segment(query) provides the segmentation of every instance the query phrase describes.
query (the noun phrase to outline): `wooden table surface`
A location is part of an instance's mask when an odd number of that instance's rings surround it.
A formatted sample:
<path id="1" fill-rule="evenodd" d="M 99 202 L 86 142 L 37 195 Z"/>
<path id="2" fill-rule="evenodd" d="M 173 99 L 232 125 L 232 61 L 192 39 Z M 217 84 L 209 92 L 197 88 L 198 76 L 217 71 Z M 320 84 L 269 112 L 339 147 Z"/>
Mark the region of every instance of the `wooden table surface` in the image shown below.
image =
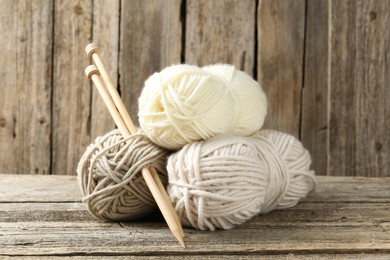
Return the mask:
<path id="1" fill-rule="evenodd" d="M 257 216 L 246 223 L 233 229 L 211 232 L 185 228 L 186 249 L 181 248 L 169 231 L 160 214 L 156 213 L 154 217 L 135 222 L 123 223 L 106 223 L 93 219 L 86 210 L 86 205 L 80 202 L 81 195 L 75 176 L 19 175 L 0 174 L 0 259 L 14 256 L 18 259 L 34 258 L 47 259 L 62 257 L 77 259 L 126 259 L 134 257 L 158 259 L 162 258 L 177 259 L 187 258 L 204 259 L 338 259 L 390 259 L 390 178 L 318 177 L 319 184 L 315 193 L 291 209 L 273 211 L 266 215 Z"/>

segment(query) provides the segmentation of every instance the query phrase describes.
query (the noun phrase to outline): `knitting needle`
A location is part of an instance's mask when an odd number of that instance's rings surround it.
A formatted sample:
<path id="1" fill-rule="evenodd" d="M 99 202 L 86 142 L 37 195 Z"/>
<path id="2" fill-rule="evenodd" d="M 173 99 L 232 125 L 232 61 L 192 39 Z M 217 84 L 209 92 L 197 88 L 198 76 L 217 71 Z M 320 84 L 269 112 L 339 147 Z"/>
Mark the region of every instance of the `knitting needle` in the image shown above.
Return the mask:
<path id="1" fill-rule="evenodd" d="M 127 138 L 131 136 L 130 132 L 123 121 L 122 118 L 99 76 L 99 71 L 95 65 L 90 65 L 85 69 L 85 73 L 88 79 L 92 79 L 93 82 L 109 111 L 114 121 L 124 138 Z M 159 187 L 155 182 L 155 180 L 147 167 L 142 169 L 142 175 L 163 215 L 171 231 L 176 238 L 183 247 L 185 247 L 184 242 L 182 236 L 181 225 L 179 229 L 176 220 L 171 213 L 167 203 L 164 202 L 163 197 L 160 192 Z M 169 203 L 171 206 L 173 205 Z"/>
<path id="2" fill-rule="evenodd" d="M 98 46 L 94 43 L 90 43 L 84 48 L 87 54 L 94 62 L 101 75 L 102 78 L 119 112 L 122 117 L 124 122 L 129 130 L 132 134 L 136 132 L 136 129 L 124 104 L 116 89 L 112 80 L 101 58 Z"/>
<path id="3" fill-rule="evenodd" d="M 160 193 L 163 197 L 164 201 L 168 201 L 168 205 L 173 209 L 169 209 L 172 210 L 175 212 L 173 215 L 176 221 L 176 222 L 180 228 L 181 235 L 183 238 L 184 234 L 184 233 L 180 223 L 180 221 L 177 214 L 171 203 L 169 203 L 170 200 L 166 191 L 161 181 L 155 168 L 154 167 L 150 167 L 149 169 L 152 174 L 152 176 L 160 191 L 164 191 Z"/>
<path id="4" fill-rule="evenodd" d="M 117 91 L 105 65 L 100 55 L 100 51 L 96 43 L 90 43 L 85 47 L 85 51 L 89 58 L 93 60 L 100 73 L 103 80 L 111 96 L 123 120 L 131 134 L 135 134 L 136 129 L 126 108 L 122 100 Z M 169 210 L 173 216 L 175 220 L 177 226 L 181 233 L 181 236 L 185 236 L 178 217 L 175 210 L 170 202 L 169 198 L 163 185 L 156 171 L 155 171 L 150 171 L 154 180 L 159 188 L 160 189 L 160 193 L 163 199 L 168 206 Z"/>

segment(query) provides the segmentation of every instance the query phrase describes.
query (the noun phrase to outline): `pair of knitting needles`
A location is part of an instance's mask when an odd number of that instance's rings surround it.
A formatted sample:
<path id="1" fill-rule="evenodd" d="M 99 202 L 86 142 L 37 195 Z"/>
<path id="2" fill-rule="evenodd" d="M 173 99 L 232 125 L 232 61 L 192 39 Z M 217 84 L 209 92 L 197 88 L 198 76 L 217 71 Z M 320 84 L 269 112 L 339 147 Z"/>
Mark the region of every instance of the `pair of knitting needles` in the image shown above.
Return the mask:
<path id="1" fill-rule="evenodd" d="M 94 43 L 90 43 L 85 48 L 85 50 L 90 59 L 96 64 L 94 65 L 89 65 L 85 70 L 86 77 L 92 80 L 110 113 L 114 121 L 124 138 L 127 138 L 136 133 L 136 129 L 125 107 L 101 58 L 98 46 Z M 142 169 L 142 175 L 167 223 L 172 233 L 183 247 L 185 248 L 183 238 L 184 234 L 178 217 L 172 205 L 169 200 L 169 198 L 156 170 L 154 167 L 146 167 Z M 103 78 L 104 84 L 102 81 Z"/>

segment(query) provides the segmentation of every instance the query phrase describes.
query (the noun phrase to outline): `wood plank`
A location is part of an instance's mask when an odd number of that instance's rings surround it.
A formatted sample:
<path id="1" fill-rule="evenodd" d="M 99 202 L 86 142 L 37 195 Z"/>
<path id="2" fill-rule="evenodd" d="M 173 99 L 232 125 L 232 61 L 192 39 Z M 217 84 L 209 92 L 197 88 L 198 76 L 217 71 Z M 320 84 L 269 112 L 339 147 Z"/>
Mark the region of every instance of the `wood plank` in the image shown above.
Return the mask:
<path id="1" fill-rule="evenodd" d="M 390 253 L 390 232 L 389 225 L 384 225 L 377 227 L 295 227 L 272 227 L 260 229 L 248 229 L 238 228 L 224 231 L 208 232 L 190 229 L 185 230 L 186 249 L 181 248 L 170 234 L 169 229 L 137 227 L 114 223 L 80 223 L 74 222 L 70 223 L 64 222 L 15 222 L 13 223 L 1 223 L 2 234 L 0 242 L 3 246 L 0 255 L 46 255 L 55 254 L 60 255 L 69 254 L 78 255 L 87 253 L 93 255 L 99 254 L 134 255 L 146 255 L 208 254 L 244 254 L 248 255 L 265 254 L 284 254 L 293 252 L 302 253 L 341 253 L 345 252 L 356 253 Z"/>
<path id="2" fill-rule="evenodd" d="M 378 227 L 389 224 L 386 218 L 390 209 L 390 203 L 360 202 L 341 202 L 337 203 L 331 202 L 326 203 L 318 202 L 314 203 L 301 203 L 289 209 L 276 210 L 264 215 L 259 215 L 239 226 L 238 229 L 260 229 L 272 227 L 300 227 L 304 228 L 319 227 Z M 17 203 L 0 203 L 0 223 L 23 222 L 75 222 L 88 224 L 90 222 L 102 222 L 92 217 L 87 210 L 86 204 L 77 202 L 25 202 L 19 202 Z M 129 223 L 124 223 L 126 226 L 142 228 L 164 228 L 166 225 L 162 216 L 157 211 L 154 215 L 140 220 Z"/>
<path id="3" fill-rule="evenodd" d="M 20 222 L 34 222 L 38 221 L 45 222 L 76 222 L 80 223 L 93 222 L 100 222 L 91 216 L 87 210 L 86 204 L 77 202 L 70 203 L 68 202 L 30 202 L 8 203 L 0 202 L 0 223 L 9 223 L 17 221 Z"/>
<path id="4" fill-rule="evenodd" d="M 301 93 L 303 77 L 304 29 L 305 31 L 305 0 L 288 1 L 278 0 L 274 1 L 260 0 L 258 7 L 257 23 L 258 31 L 258 61 L 257 65 L 258 79 L 262 85 L 268 97 L 268 115 L 265 122 L 265 127 L 287 132 L 299 137 L 299 130 L 301 103 Z"/>
<path id="5" fill-rule="evenodd" d="M 328 1 L 315 0 L 307 2 L 305 41 L 304 79 L 304 83 L 302 91 L 302 103 L 301 128 L 300 137 L 305 147 L 311 152 L 312 160 L 312 167 L 315 171 L 317 175 L 327 175 L 328 133 L 328 82 L 329 78 L 328 71 L 328 52 L 329 32 L 328 25 L 329 21 L 328 16 Z"/>
<path id="6" fill-rule="evenodd" d="M 46 222 L 36 222 L 0 223 L 3 233 L 0 237 L 0 242 L 6 246 L 0 253 L 0 255 L 17 255 L 21 254 L 40 255 L 77 255 L 87 253 L 91 255 L 144 255 L 209 254 L 243 254 L 248 255 L 267 254 L 285 254 L 295 252 L 309 254 L 315 254 L 327 252 L 356 252 L 367 253 L 379 251 L 388 252 L 389 228 L 388 221 L 371 227 L 352 227 L 348 225 L 339 227 L 335 229 L 328 226 L 306 227 L 299 226 L 273 227 L 262 226 L 258 229 L 251 227 L 242 227 L 231 230 L 212 232 L 204 232 L 191 229 L 186 229 L 187 248 L 185 252 L 176 245 L 174 240 L 169 238 L 169 232 L 166 228 L 160 226 L 147 226 L 143 223 L 139 224 L 121 223 L 123 224 L 94 222 L 90 223 L 80 222 Z M 83 244 L 77 241 L 82 238 Z M 11 251 L 12 246 L 17 248 Z"/>
<path id="7" fill-rule="evenodd" d="M 254 75 L 255 59 L 255 28 L 256 0 L 241 1 L 237 0 L 233 1 L 227 0 L 218 1 L 196 0 L 188 0 L 186 8 L 185 62 L 201 66 L 216 63 L 227 63 L 235 65 L 237 69 L 243 70 L 250 75 Z"/>
<path id="8" fill-rule="evenodd" d="M 113 256 L 104 255 L 102 256 L 90 256 L 92 255 L 84 256 L 71 256 L 73 255 L 64 256 L 64 255 L 55 257 L 51 256 L 18 256 L 18 259 L 26 260 L 31 259 L 55 259 L 59 258 L 70 259 L 91 259 L 95 260 L 106 259 L 138 259 L 142 260 L 147 259 L 151 260 L 168 259 L 204 259 L 209 260 L 232 259 L 254 259 L 271 260 L 269 259 L 278 260 L 314 260 L 321 259 L 328 260 L 326 259 L 337 260 L 353 259 L 366 260 L 389 260 L 388 254 L 384 253 L 383 254 L 377 253 L 363 254 L 350 254 L 346 253 L 342 254 L 310 254 L 306 255 L 293 253 L 288 253 L 280 255 L 266 255 L 260 253 L 256 255 L 227 255 L 222 252 L 219 256 L 213 255 L 189 255 L 153 256 L 132 256 L 128 255 L 122 256 L 117 255 Z M 7 257 L 4 259 L 8 259 Z"/>
<path id="9" fill-rule="evenodd" d="M 53 23 L 53 3 L 48 0 L 26 1 L 18 1 L 6 0 L 1 2 L 0 15 L 0 56 L 2 60 L 2 68 L 0 74 L 1 87 L 0 94 L 0 172 L 32 174 L 50 174 L 50 153 L 51 95 Z"/>
<path id="10" fill-rule="evenodd" d="M 163 1 L 154 0 L 150 1 L 136 0 L 126 1 L 121 1 L 120 50 L 119 57 L 120 89 L 124 102 L 135 124 L 138 124 L 138 98 L 145 80 L 153 73 L 161 70 L 165 67 L 174 64 L 180 63 L 181 47 L 181 16 L 180 12 L 181 4 L 181 0 Z"/>
<path id="11" fill-rule="evenodd" d="M 104 62 L 113 81 L 114 85 L 118 85 L 118 66 L 119 44 L 119 26 L 120 4 L 120 0 L 109 1 L 101 0 L 95 0 L 93 3 L 93 42 L 97 43 L 101 51 L 101 55 Z M 100 136 L 113 129 L 115 125 L 97 90 L 93 86 L 92 91 L 91 120 L 91 140 L 94 140 L 98 136 Z"/>
<path id="12" fill-rule="evenodd" d="M 264 215 L 259 215 L 240 226 L 237 228 L 256 228 L 261 229 L 269 227 L 291 227 L 312 228 L 317 227 L 321 228 L 332 227 L 380 227 L 389 225 L 390 221 L 387 221 L 387 216 L 390 211 L 390 203 L 364 203 L 358 202 L 352 203 L 338 202 L 340 203 L 330 202 L 326 203 L 316 202 L 314 203 L 301 203 L 289 209 L 276 210 Z"/>
<path id="13" fill-rule="evenodd" d="M 77 164 L 86 147 L 90 142 L 90 132 L 91 120 L 90 116 L 91 96 L 91 87 L 83 72 L 88 63 L 84 50 L 84 48 L 92 39 L 92 1 L 86 0 L 73 0 L 67 1 L 55 0 L 55 27 L 54 50 L 54 72 L 53 95 L 53 116 L 52 133 L 53 137 L 52 152 L 53 161 L 52 170 L 52 174 L 75 174 Z"/>
<path id="14" fill-rule="evenodd" d="M 50 176 L 30 175 L 16 176 L 12 174 L 0 174 L 0 202 L 24 202 L 28 201 L 35 202 L 79 202 L 81 198 L 81 194 L 77 183 L 76 176 Z M 308 202 L 335 203 L 344 202 L 348 203 L 352 202 L 369 203 L 371 202 L 382 203 L 390 202 L 390 178 L 376 178 L 354 177 L 335 177 L 317 176 L 318 184 L 314 193 L 307 198 L 303 200 L 304 203 Z"/>
<path id="15" fill-rule="evenodd" d="M 390 43 L 390 33 L 388 29 L 390 25 L 390 1 L 359 1 L 331 1 L 330 10 L 330 28 L 331 32 L 330 47 L 330 104 L 329 174 L 336 174 L 359 176 L 390 176 L 390 129 L 388 124 L 390 120 L 390 92 L 388 91 L 390 55 L 389 49 Z"/>
<path id="16" fill-rule="evenodd" d="M 313 202 L 332 202 L 336 203 L 341 202 L 390 202 L 390 178 L 376 178 L 354 177 L 355 178 L 347 177 L 329 177 L 317 176 L 318 184 L 314 193 L 307 197 L 304 201 Z"/>
<path id="17" fill-rule="evenodd" d="M 76 176 L 54 176 L 30 175 L 16 176 L 12 174 L 0 174 L 0 203 L 19 202 L 79 202 L 82 196 L 77 183 Z"/>
<path id="18" fill-rule="evenodd" d="M 326 259 L 340 259 L 357 256 L 362 259 L 382 258 L 390 253 L 390 223 L 387 216 L 390 209 L 390 178 L 334 177 L 318 177 L 319 189 L 307 200 L 290 209 L 280 210 L 256 217 L 244 224 L 231 230 L 208 232 L 185 228 L 187 248 L 183 250 L 177 243 L 159 214 L 137 221 L 125 223 L 107 223 L 93 219 L 87 212 L 85 204 L 73 200 L 77 185 L 75 176 L 45 176 L 1 174 L 0 179 L 0 245 L 0 257 L 14 256 L 43 257 L 63 256 L 68 257 L 110 257 L 155 257 L 176 258 L 180 256 L 191 257 L 195 256 L 207 259 L 224 256 L 245 257 L 249 259 L 264 257 L 268 259 L 303 259 L 311 257 L 322 257 Z M 6 198 L 10 196 L 16 197 L 15 202 Z M 349 193 L 352 198 L 342 198 Z M 46 200 L 38 199 L 47 196 Z"/>

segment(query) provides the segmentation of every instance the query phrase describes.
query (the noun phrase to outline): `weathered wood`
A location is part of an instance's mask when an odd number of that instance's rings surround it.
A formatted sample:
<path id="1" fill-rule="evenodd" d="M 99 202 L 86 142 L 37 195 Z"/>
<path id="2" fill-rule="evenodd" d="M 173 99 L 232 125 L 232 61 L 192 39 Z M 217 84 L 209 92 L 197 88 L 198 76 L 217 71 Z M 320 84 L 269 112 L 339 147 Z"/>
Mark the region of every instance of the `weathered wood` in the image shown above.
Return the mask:
<path id="1" fill-rule="evenodd" d="M 303 201 L 312 202 L 385 202 L 390 202 L 390 178 L 368 178 L 362 177 L 358 178 L 344 177 L 326 177 L 318 176 L 317 179 L 319 183 L 316 188 L 315 192 Z"/>
<path id="2" fill-rule="evenodd" d="M 17 177 L 11 174 L 0 174 L 0 203 L 21 202 L 80 202 L 81 198 L 81 193 L 77 183 L 76 176 L 56 176 L 26 175 L 22 177 Z"/>
<path id="3" fill-rule="evenodd" d="M 258 31 L 258 79 L 265 90 L 268 97 L 268 113 L 264 127 L 289 132 L 297 137 L 299 136 L 301 101 L 301 93 L 303 77 L 304 30 L 305 28 L 305 0 L 288 1 L 278 0 L 274 1 L 260 0 L 258 7 L 257 23 Z"/>
<path id="4" fill-rule="evenodd" d="M 76 182 L 76 176 L 35 176 L 27 175 L 20 177 L 15 181 L 15 176 L 11 174 L 0 174 L 0 202 L 24 202 L 28 196 L 30 202 L 79 202 L 81 198 L 81 193 Z M 317 203 L 337 203 L 342 202 L 349 203 L 353 202 L 360 203 L 369 203 L 373 202 L 380 203 L 385 203 L 390 202 L 390 178 L 338 177 L 328 177 L 318 176 L 317 179 L 319 183 L 316 188 L 315 192 L 305 199 L 304 202 Z"/>
<path id="5" fill-rule="evenodd" d="M 148 259 L 152 260 L 169 259 L 204 259 L 209 260 L 232 259 L 254 259 L 271 260 L 269 259 L 278 260 L 314 260 L 321 259 L 328 260 L 326 259 L 337 260 L 353 259 L 366 260 L 388 260 L 389 258 L 387 253 L 381 254 L 377 253 L 369 254 L 312 254 L 307 255 L 291 253 L 287 253 L 282 255 L 266 255 L 262 254 L 254 255 L 227 255 L 222 253 L 219 255 L 190 255 L 186 256 L 182 255 L 172 256 L 132 256 L 128 255 L 122 256 L 117 255 L 113 256 L 109 256 L 105 255 L 101 256 L 61 256 L 61 258 L 68 259 L 127 259 L 141 259 L 139 260 Z M 22 260 L 33 259 L 53 259 L 53 256 L 18 256 L 18 259 L 24 259 Z M 10 256 L 9 259 L 13 259 Z M 8 259 L 7 257 L 4 259 Z"/>
<path id="6" fill-rule="evenodd" d="M 78 202 L 69 203 L 67 202 L 31 202 L 23 203 L 25 202 L 13 203 L 4 203 L 0 202 L 0 223 L 6 222 L 10 223 L 16 220 L 19 222 L 34 222 L 37 220 L 44 222 L 76 222 L 80 223 L 91 222 L 99 222 L 90 215 L 86 209 L 86 205 L 82 203 Z"/>
<path id="7" fill-rule="evenodd" d="M 0 76 L 1 85 L 0 90 L 0 171 L 12 173 L 37 174 L 50 174 L 50 148 L 51 98 L 52 58 L 53 24 L 53 3 L 47 0 L 29 1 L 11 1 L 7 0 L 1 2 L 0 15 L 0 54 L 2 65 Z"/>
<path id="8" fill-rule="evenodd" d="M 52 133 L 53 137 L 52 150 L 53 166 L 52 168 L 53 174 L 75 174 L 78 161 L 90 141 L 91 111 L 90 112 L 91 94 L 91 88 L 89 83 L 83 74 L 84 67 L 89 63 L 84 52 L 84 48 L 92 39 L 92 2 L 87 0 L 79 1 L 74 0 L 66 1 L 57 0 L 55 3 L 54 64 L 53 101 L 53 112 Z"/>
<path id="9" fill-rule="evenodd" d="M 300 136 L 304 145 L 311 153 L 313 163 L 312 166 L 317 175 L 327 175 L 328 135 L 328 82 L 329 78 L 328 69 L 328 44 L 329 40 L 328 19 L 328 1 L 315 0 L 313 1 L 307 1 L 306 24 L 305 38 L 304 83 L 302 91 L 302 101 L 301 129 Z"/>
<path id="10" fill-rule="evenodd" d="M 256 1 L 252 0 L 242 1 L 237 0 L 233 1 L 227 0 L 220 1 L 196 0 L 189 0 L 186 7 L 185 48 L 185 62 L 199 66 L 217 63 L 229 63 L 235 65 L 236 68 L 244 71 L 251 75 L 254 75 L 255 45 L 255 27 Z"/>
<path id="11" fill-rule="evenodd" d="M 342 259 L 349 257 L 360 259 L 384 259 L 390 252 L 390 223 L 388 219 L 388 213 L 390 209 L 390 179 L 384 178 L 319 177 L 319 187 L 313 195 L 293 208 L 275 211 L 268 214 L 255 217 L 242 225 L 231 230 L 208 232 L 185 228 L 186 250 L 182 249 L 173 238 L 160 215 L 153 216 L 137 221 L 125 223 L 106 223 L 94 219 L 86 212 L 86 205 L 75 200 L 77 185 L 75 176 L 20 176 L 1 174 L 0 188 L 0 257 L 6 256 L 43 257 L 60 256 L 82 258 L 86 256 L 95 258 L 124 257 L 135 257 L 154 258 L 161 257 L 177 259 L 183 257 L 201 259 L 213 259 L 221 256 L 232 259 L 239 258 L 255 259 L 260 257 L 266 259 L 312 259 L 316 257 L 326 259 Z"/>
<path id="12" fill-rule="evenodd" d="M 259 229 L 273 227 L 299 227 L 303 228 L 324 227 L 375 227 L 388 225 L 388 221 L 384 221 L 383 217 L 388 214 L 390 207 L 390 203 L 364 202 L 327 202 L 329 203 L 317 202 L 314 203 L 307 202 L 298 204 L 298 205 L 292 208 L 280 210 L 276 210 L 264 215 L 260 215 L 241 225 L 238 229 Z M 38 220 L 44 222 L 78 222 L 82 223 L 93 222 L 102 222 L 92 217 L 87 211 L 85 203 L 75 202 L 19 202 L 17 203 L 0 203 L 0 223 L 22 222 L 35 222 Z M 146 228 L 164 228 L 165 225 L 163 217 L 156 211 L 156 215 L 130 223 L 125 223 L 124 225 L 133 227 Z"/>
<path id="13" fill-rule="evenodd" d="M 153 73 L 160 70 L 169 65 L 180 63 L 181 45 L 181 18 L 180 14 L 181 0 L 163 1 L 151 0 L 153 1 L 134 0 L 121 2 L 120 47 L 119 59 L 120 89 L 122 97 L 131 117 L 137 125 L 138 105 L 138 98 L 145 80 Z"/>
<path id="14" fill-rule="evenodd" d="M 120 0 L 107 1 L 103 0 L 94 0 L 93 17 L 93 42 L 97 43 L 101 51 L 101 55 L 114 84 L 118 85 L 118 75 L 119 35 L 119 26 L 120 4 Z M 98 137 L 115 128 L 115 126 L 111 117 L 99 94 L 95 88 L 92 88 L 91 122 L 91 141 Z"/>
<path id="15" fill-rule="evenodd" d="M 389 43 L 390 35 L 390 12 L 390 2 L 385 0 L 381 1 L 330 1 L 330 31 L 331 35 L 330 44 L 330 101 L 329 164 L 328 174 L 371 176 L 390 176 L 390 129 L 389 125 L 390 119 L 390 93 L 388 85 L 390 78 L 389 68 L 390 60 Z"/>
<path id="16" fill-rule="evenodd" d="M 390 176 L 390 129 L 387 125 L 390 120 L 388 81 L 390 61 L 389 43 L 390 4 L 387 0 L 325 1 L 318 0 L 274 1 L 264 0 L 228 1 L 185 0 L 162 1 L 122 0 L 18 1 L 3 0 L 0 9 L 0 53 L 4 66 L 0 73 L 0 79 L 3 84 L 0 89 L 0 171 L 9 173 L 74 174 L 80 156 L 91 141 L 115 126 L 95 90 L 90 87 L 82 72 L 88 62 L 83 49 L 92 40 L 99 44 L 103 58 L 134 120 L 137 113 L 137 100 L 145 79 L 151 74 L 169 65 L 185 62 L 201 65 L 218 62 L 228 62 L 258 78 L 269 98 L 269 110 L 265 127 L 285 131 L 300 137 L 313 158 L 313 166 L 317 174 L 326 175 Z"/>
<path id="17" fill-rule="evenodd" d="M 271 259 L 276 260 L 315 260 L 320 259 L 343 260 L 348 259 L 371 260 L 389 260 L 388 254 L 321 254 L 315 254 L 305 255 L 299 254 L 287 253 L 283 255 L 266 255 L 262 254 L 254 255 L 230 255 L 220 254 L 219 256 L 215 255 L 203 255 L 199 256 L 195 255 L 185 256 L 181 255 L 175 256 L 112 256 L 61 256 L 61 258 L 70 259 L 141 259 L 139 260 L 148 259 L 154 260 L 165 259 L 204 259 L 208 260 L 233 259 L 258 259 L 267 260 Z M 42 256 L 18 256 L 18 259 L 53 259 L 52 255 L 48 257 Z M 13 257 L 8 257 L 11 259 Z"/>
<path id="18" fill-rule="evenodd" d="M 4 246 L 0 252 L 3 255 L 51 255 L 56 254 L 61 255 L 66 254 L 81 255 L 87 253 L 93 255 L 105 254 L 130 255 L 166 255 L 189 254 L 241 254 L 285 254 L 292 251 L 308 253 L 339 253 L 343 252 L 380 253 L 390 252 L 390 233 L 389 226 L 385 224 L 377 227 L 290 227 L 272 227 L 257 229 L 250 229 L 238 228 L 225 231 L 213 232 L 207 232 L 190 229 L 185 230 L 186 249 L 181 248 L 171 236 L 168 228 L 145 228 L 141 226 L 130 226 L 126 224 L 110 223 L 97 223 L 59 222 L 14 222 L 12 223 L 1 223 L 2 233 L 0 243 Z"/>

